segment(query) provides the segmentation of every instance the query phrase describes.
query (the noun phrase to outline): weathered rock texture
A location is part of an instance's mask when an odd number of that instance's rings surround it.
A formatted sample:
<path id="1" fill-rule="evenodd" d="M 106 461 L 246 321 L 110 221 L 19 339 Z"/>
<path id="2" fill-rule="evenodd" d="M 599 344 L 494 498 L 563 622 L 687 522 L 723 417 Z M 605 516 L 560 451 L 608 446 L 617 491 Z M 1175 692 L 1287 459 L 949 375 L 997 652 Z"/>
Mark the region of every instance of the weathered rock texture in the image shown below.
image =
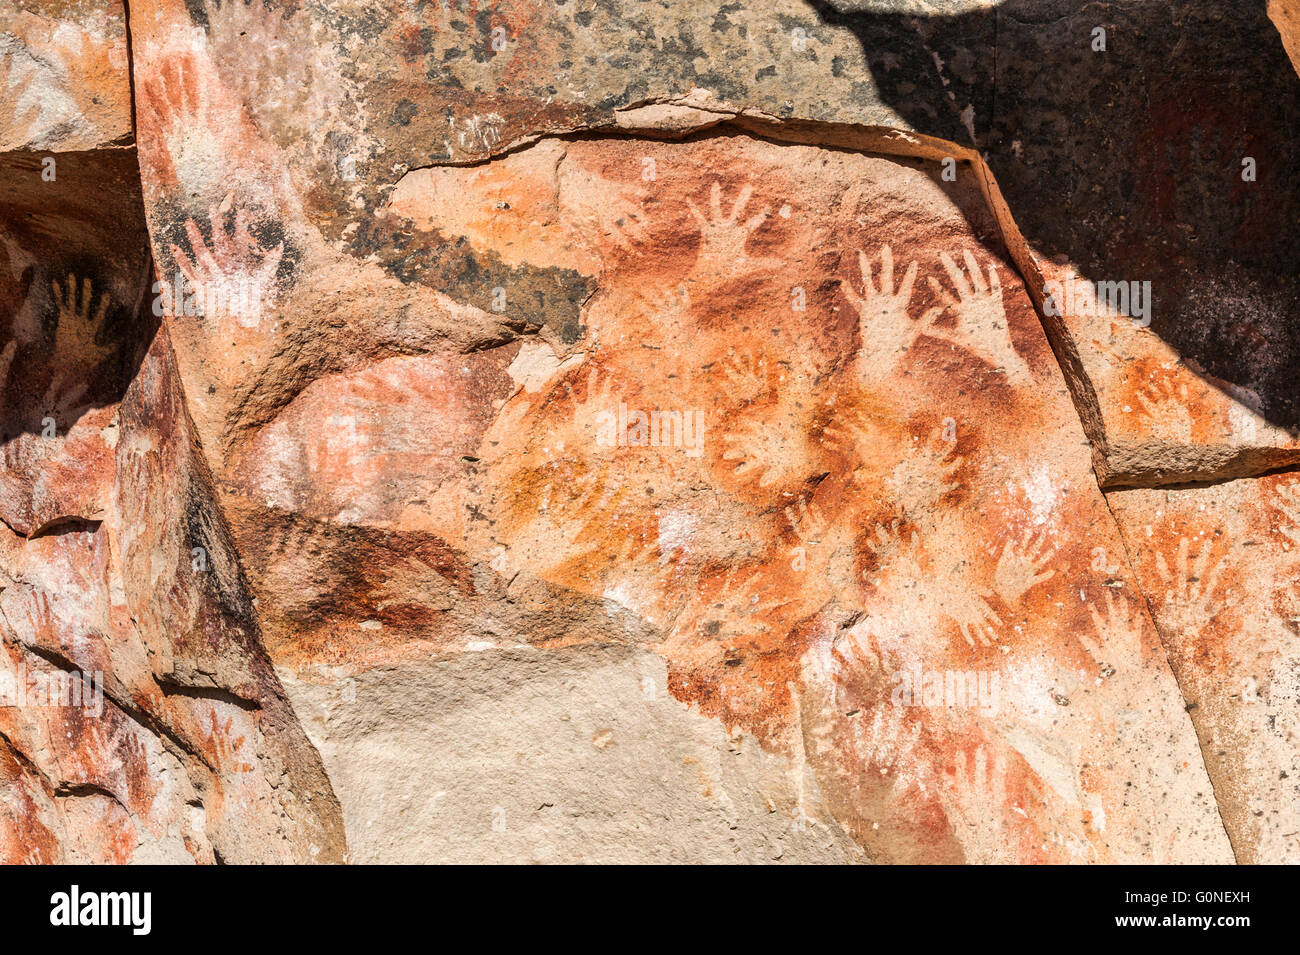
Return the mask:
<path id="1" fill-rule="evenodd" d="M 1267 11 L 1270 18 L 1278 29 L 1287 52 L 1295 67 L 1300 71 L 1300 5 L 1293 0 L 1269 0 Z"/>
<path id="2" fill-rule="evenodd" d="M 1221 813 L 1240 862 L 1300 862 L 1300 724 L 1300 644 L 1300 587 L 1300 477 L 1292 473 L 1205 487 L 1122 491 L 1110 497 L 1175 673 L 1183 689 L 1215 789 Z"/>
<path id="3" fill-rule="evenodd" d="M 125 9 L 121 3 L 98 0 L 5 0 L 0 3 L 0 143 L 0 151 L 22 150 L 73 151 L 128 145 L 132 142 L 131 98 Z"/>
<path id="4" fill-rule="evenodd" d="M 6 101 L 0 218 L 0 383 L 5 401 L 0 510 L 0 623 L 12 683 L 91 676 L 103 685 L 103 713 L 26 699 L 0 709 L 3 859 L 147 861 L 1274 862 L 1297 857 L 1296 481 L 1281 470 L 1300 464 L 1295 242 L 1299 79 L 1284 54 L 1286 11 L 1223 11 L 1209 0 L 1081 6 L 1044 0 L 695 5 L 631 3 L 134 0 L 129 6 L 23 4 L 0 31 Z M 1137 282 L 1144 299 L 1097 303 L 1098 282 Z"/>

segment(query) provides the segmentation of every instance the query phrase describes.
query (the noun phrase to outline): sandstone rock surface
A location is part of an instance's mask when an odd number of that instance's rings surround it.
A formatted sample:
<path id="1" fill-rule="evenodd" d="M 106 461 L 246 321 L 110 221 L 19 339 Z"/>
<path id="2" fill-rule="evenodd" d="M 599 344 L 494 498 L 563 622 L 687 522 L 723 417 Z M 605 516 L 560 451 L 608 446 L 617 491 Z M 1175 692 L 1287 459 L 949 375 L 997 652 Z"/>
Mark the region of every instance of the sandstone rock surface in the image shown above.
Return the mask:
<path id="1" fill-rule="evenodd" d="M 3 166 L 6 234 L 0 240 L 0 287 L 6 303 L 0 370 L 5 445 L 0 465 L 0 625 L 5 653 L 0 671 L 0 743 L 3 747 L 5 800 L 0 857 L 33 862 L 324 861 L 343 858 L 343 836 L 336 802 L 316 755 L 288 706 L 260 639 L 248 591 L 203 459 L 195 445 L 170 346 L 149 305 L 152 266 L 133 149 L 59 154 L 55 179 L 43 180 L 39 155 L 6 155 Z"/>
<path id="2" fill-rule="evenodd" d="M 125 8 L 121 2 L 94 0 L 6 0 L 0 4 L 0 125 L 0 151 L 31 150 L 66 152 L 130 145 L 132 138 L 131 97 Z"/>
<path id="3" fill-rule="evenodd" d="M 1240 862 L 1295 862 L 1300 851 L 1300 805 L 1297 710 L 1300 693 L 1296 635 L 1300 624 L 1300 482 L 1292 473 L 1197 488 L 1123 491 L 1111 495 L 1110 501 L 1124 534 L 1200 739 L 1223 818 Z"/>

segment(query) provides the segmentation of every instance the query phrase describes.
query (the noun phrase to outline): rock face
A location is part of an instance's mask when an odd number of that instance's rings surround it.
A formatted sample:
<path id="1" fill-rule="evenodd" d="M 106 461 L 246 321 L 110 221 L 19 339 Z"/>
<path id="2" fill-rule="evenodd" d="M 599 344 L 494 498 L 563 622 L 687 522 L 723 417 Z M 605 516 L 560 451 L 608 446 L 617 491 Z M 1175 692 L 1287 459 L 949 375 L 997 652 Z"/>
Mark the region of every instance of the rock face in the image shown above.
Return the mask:
<path id="1" fill-rule="evenodd" d="M 1300 857 L 1295 835 L 1300 817 L 1300 745 L 1297 704 L 1300 699 L 1300 660 L 1295 639 L 1300 623 L 1300 481 L 1291 473 L 1202 487 L 1171 490 L 1130 490 L 1111 495 L 1111 502 L 1150 602 L 1156 623 L 1185 696 L 1218 797 L 1220 811 L 1240 862 L 1296 862 Z"/>
<path id="2" fill-rule="evenodd" d="M 6 305 L 0 370 L 5 446 L 0 468 L 0 616 L 5 652 L 0 668 L 0 745 L 3 749 L 5 795 L 0 851 L 6 859 L 40 862 L 313 861 L 343 858 L 343 834 L 337 806 L 318 758 L 293 714 L 260 640 L 250 596 L 215 496 L 207 464 L 196 448 L 168 339 L 149 306 L 153 270 L 133 149 L 56 153 L 50 180 L 41 156 L 8 155 L 3 168 L 6 232 L 0 243 L 0 273 Z"/>
<path id="3" fill-rule="evenodd" d="M 96 0 L 5 0 L 0 3 L 0 95 L 0 152 L 36 150 L 68 152 L 129 145 L 133 141 L 126 16 L 123 4 Z"/>
<path id="4" fill-rule="evenodd" d="M 0 481 L 0 690 L 0 858 L 11 861 L 1279 862 L 1297 856 L 1296 484 L 1295 349 L 1296 77 L 1264 12 L 1219 21 L 1209 0 L 1076 10 L 1049 1 L 733 5 L 702 15 L 689 5 L 133 0 L 130 7 L 24 4 L 0 32 L 12 101 L 0 171 L 0 359 L 4 452 Z M 95 104 L 61 120 L 28 105 L 31 100 Z M 73 37 L 86 54 L 70 67 L 52 56 Z"/>

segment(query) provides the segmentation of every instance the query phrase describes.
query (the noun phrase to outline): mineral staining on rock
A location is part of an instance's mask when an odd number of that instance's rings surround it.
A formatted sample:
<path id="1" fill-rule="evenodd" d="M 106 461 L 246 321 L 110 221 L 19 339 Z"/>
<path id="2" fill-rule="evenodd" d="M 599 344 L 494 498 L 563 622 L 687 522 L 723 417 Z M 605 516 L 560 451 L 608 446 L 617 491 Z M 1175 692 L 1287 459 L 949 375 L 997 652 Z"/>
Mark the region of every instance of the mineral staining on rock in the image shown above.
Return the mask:
<path id="1" fill-rule="evenodd" d="M 521 385 L 483 435 L 468 505 L 477 520 L 441 522 L 439 530 L 513 582 L 538 576 L 550 587 L 598 597 L 654 625 L 653 647 L 668 660 L 669 691 L 812 766 L 835 814 L 879 861 L 1113 860 L 1149 857 L 1224 858 L 1226 850 L 1174 686 L 1132 582 L 1088 569 L 1096 547 L 1118 556 L 1123 548 L 1089 472 L 1088 449 L 1022 285 L 1003 259 L 976 183 L 966 178 L 944 190 L 921 165 L 722 135 L 679 145 L 626 141 L 544 142 L 504 160 L 508 182 L 539 187 L 503 210 L 497 181 L 479 169 L 407 177 L 392 202 L 418 229 L 457 230 L 479 244 L 545 258 L 554 247 L 589 250 L 601 283 L 587 310 L 580 363 L 555 355 L 550 379 Z M 897 707 L 890 697 L 903 674 L 920 670 L 992 673 L 1002 693 L 991 711 Z M 1154 775 L 1178 787 L 1178 798 L 1147 781 L 1126 799 L 1113 789 L 1120 752 L 1166 750 Z M 1175 812 L 1183 839 L 1147 825 Z"/>
<path id="2" fill-rule="evenodd" d="M 207 467 L 196 449 L 166 334 L 146 304 L 152 268 L 133 149 L 59 154 L 56 178 L 44 181 L 38 156 L 5 156 L 5 231 L 0 240 L 0 288 L 5 304 L 0 373 L 5 445 L 0 464 L 0 747 L 5 768 L 0 857 L 29 862 L 329 861 L 343 858 L 343 832 L 329 780 L 291 711 L 261 644 L 246 585 L 219 511 Z"/>
<path id="3" fill-rule="evenodd" d="M 1046 3 L 932 3 L 921 19 L 842 3 L 733 5 L 701 20 L 671 6 L 134 0 L 127 16 L 25 3 L 4 40 L 18 110 L 7 120 L 0 222 L 0 384 L 5 400 L 0 502 L 0 605 L 6 671 L 35 690 L 79 678 L 101 711 L 26 703 L 0 708 L 0 857 L 16 861 L 608 861 L 1179 862 L 1282 861 L 1294 856 L 1293 498 L 1290 475 L 1251 476 L 1296 463 L 1282 382 L 1292 340 L 1278 317 L 1293 291 L 1256 281 L 1290 255 L 1270 238 L 1294 201 L 1279 191 L 1295 156 L 1259 103 L 1293 101 L 1294 72 L 1251 87 L 1238 117 L 1211 111 L 1195 122 L 1165 101 L 1186 83 L 1191 104 L 1213 102 L 1239 46 L 1269 42 L 1245 70 L 1271 69 L 1279 38 L 1260 15 L 1213 39 L 1194 2 L 1179 22 L 1199 63 L 1152 45 L 1174 11 L 1156 3 L 1109 23 L 1114 59 L 1097 61 L 1082 12 L 1041 29 Z M 28 51 L 78 33 L 88 75 L 53 70 L 69 100 L 103 105 L 47 132 L 30 114 Z M 1255 191 L 1236 177 L 1204 241 L 1183 238 L 1179 225 L 1227 154 L 1206 144 L 1239 127 L 1264 161 Z M 1157 122 L 1156 152 L 1128 164 L 1096 144 L 1136 115 Z M 104 84 L 93 66 L 127 40 L 131 83 Z M 1114 78 L 1159 61 L 1158 106 Z M 1063 136 L 1055 119 L 1104 87 L 1113 95 Z M 1235 290 L 1227 318 L 1178 326 L 1217 299 L 1207 288 Z M 1220 355 L 1225 320 L 1250 333 L 1250 354 Z M 1129 168 L 1147 234 L 1117 211 Z M 136 153 L 112 124 L 134 89 Z M 1263 249 L 1258 270 L 1214 258 L 1223 250 Z M 1116 491 L 1113 487 L 1235 478 L 1209 487 Z M 1185 166 L 1194 181 L 1167 197 L 1161 175 Z M 1021 75 L 1045 56 L 1060 67 L 1044 85 Z M 60 151 L 51 181 L 36 149 Z"/>
<path id="4" fill-rule="evenodd" d="M 997 233 L 971 178 L 943 189 L 918 164 L 722 135 L 679 145 L 629 139 L 540 142 L 488 166 L 412 173 L 397 186 L 387 213 L 409 221 L 414 236 L 462 235 L 473 253 L 522 269 L 574 268 L 596 284 L 574 344 L 560 336 L 460 355 L 389 358 L 319 378 L 234 446 L 219 476 L 277 659 L 294 668 L 391 666 L 483 645 L 544 647 L 632 640 L 665 658 L 669 693 L 812 770 L 834 813 L 878 861 L 1225 859 L 1193 737 L 1137 593 L 1105 568 L 1089 571 L 1094 550 L 1123 551 L 1090 472 L 1087 446 L 1026 293 L 991 237 Z M 914 670 L 995 674 L 1001 698 L 985 711 L 895 707 L 890 690 Z M 1160 750 L 1137 791 L 1119 793 L 1117 757 Z M 528 605 L 541 599 L 568 618 L 562 627 L 534 627 Z M 972 822 L 980 816 L 995 818 L 995 836 Z"/>
<path id="5" fill-rule="evenodd" d="M 0 859 L 17 862 L 170 862 L 337 861 L 344 858 L 344 835 L 336 798 L 266 656 L 238 556 L 233 551 L 207 466 L 197 448 L 167 335 L 150 303 L 154 271 L 130 121 L 124 11 L 97 4 L 33 4 L 5 12 L 0 82 L 21 83 L 4 108 L 39 104 L 21 136 L 9 125 L 0 164 L 0 491 L 0 792 Z"/>
<path id="6" fill-rule="evenodd" d="M 131 101 L 125 9 L 121 3 L 90 0 L 51 3 L 46 0 L 3 0 L 0 9 L 0 152 L 35 150 L 66 152 L 129 145 L 132 140 Z"/>
<path id="7" fill-rule="evenodd" d="M 323 862 L 343 859 L 343 835 L 334 795 L 257 639 L 257 627 L 235 556 L 229 549 L 203 464 L 194 453 L 166 337 L 159 334 L 113 414 L 117 449 L 99 476 L 107 509 L 101 518 L 26 538 L 0 527 L 0 620 L 5 626 L 5 704 L 0 711 L 0 737 L 6 757 L 6 816 L 0 834 L 0 853 L 13 862 Z M 56 678 L 92 685 L 103 694 L 93 709 L 80 697 L 32 699 L 28 686 Z"/>
<path id="8" fill-rule="evenodd" d="M 1300 480 L 1292 473 L 1202 487 L 1167 490 L 1132 490 L 1114 493 L 1109 499 L 1122 529 L 1198 733 L 1223 818 L 1240 863 L 1295 862 L 1300 851 L 1295 835 L 1300 817 L 1297 708 L 1300 674 L 1295 640 L 1300 617 Z"/>

